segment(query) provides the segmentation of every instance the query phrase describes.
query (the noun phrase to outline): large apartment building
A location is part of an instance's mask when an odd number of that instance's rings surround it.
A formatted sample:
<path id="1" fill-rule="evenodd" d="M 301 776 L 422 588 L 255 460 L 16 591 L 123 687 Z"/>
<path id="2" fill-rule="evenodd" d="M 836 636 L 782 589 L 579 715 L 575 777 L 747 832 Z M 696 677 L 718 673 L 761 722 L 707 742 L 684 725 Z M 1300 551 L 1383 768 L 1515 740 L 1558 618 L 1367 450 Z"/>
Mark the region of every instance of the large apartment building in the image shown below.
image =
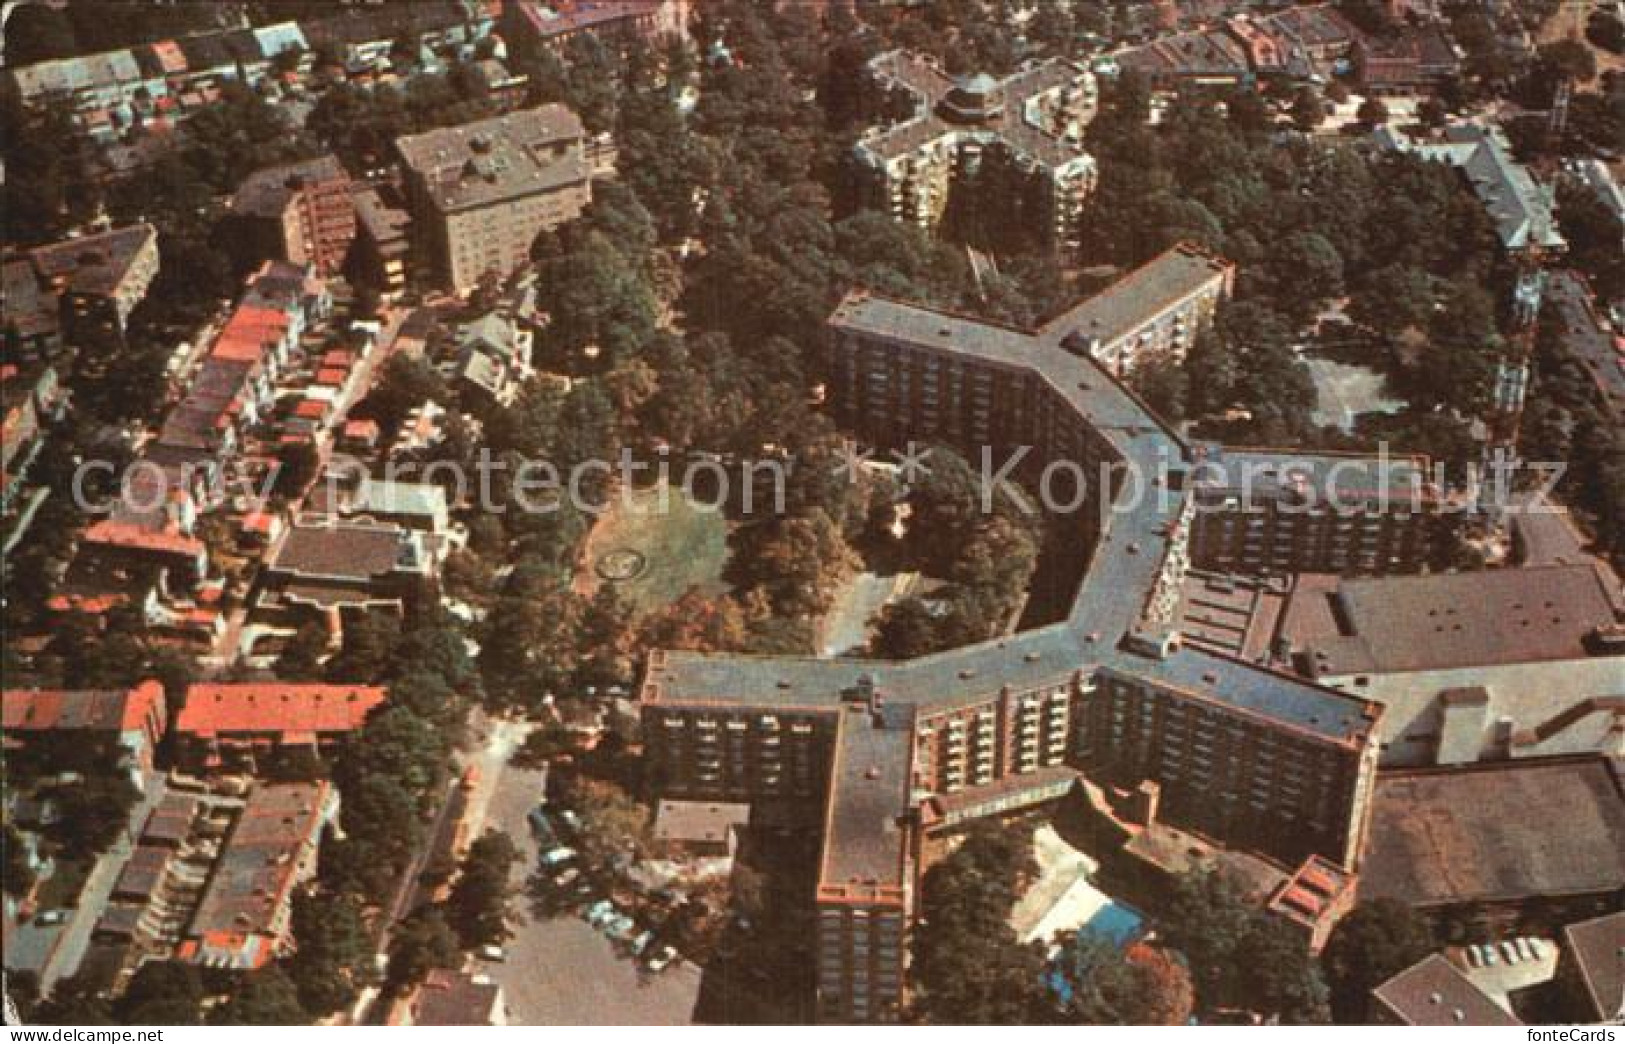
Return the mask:
<path id="1" fill-rule="evenodd" d="M 1191 541 L 1191 558 L 1200 568 L 1253 575 L 1288 575 L 1304 572 L 1377 575 L 1418 572 L 1438 552 L 1458 516 L 1445 512 L 1425 457 L 1372 458 L 1356 454 L 1296 453 L 1290 451 L 1213 448 L 1203 451 L 1195 478 L 1197 507 Z"/>
<path id="2" fill-rule="evenodd" d="M 467 294 L 487 272 L 506 277 L 527 260 L 536 235 L 578 217 L 591 200 L 592 167 L 582 124 L 575 114 L 561 105 L 551 104 L 470 123 L 399 138 L 396 145 L 404 166 L 415 231 L 432 258 L 440 278 L 457 294 Z"/>
<path id="3" fill-rule="evenodd" d="M 686 38 L 692 2 L 688 0 L 512 0 L 504 5 L 502 28 L 516 47 L 563 53 L 573 41 L 583 37 L 593 37 L 609 45 L 627 48 L 657 45 L 663 37 Z"/>
<path id="4" fill-rule="evenodd" d="M 817 889 L 817 1015 L 829 1023 L 896 1019 L 905 997 L 903 957 L 927 837 L 976 818 L 1038 805 L 1068 793 L 1082 770 L 1114 785 L 1156 781 L 1169 818 L 1210 837 L 1292 862 L 1313 855 L 1350 870 L 1359 862 L 1376 767 L 1374 735 L 1381 707 L 1361 697 L 1184 644 L 1172 624 L 1196 505 L 1197 450 L 1161 424 L 1081 342 L 1068 322 L 1024 331 L 856 293 L 832 315 L 832 409 L 854 434 L 886 446 L 920 438 L 946 441 L 970 458 L 1026 451 L 1034 468 L 1063 460 L 1105 476 L 1088 484 L 1090 504 L 1076 524 L 1095 549 L 1065 621 L 956 650 L 901 662 L 653 653 L 643 682 L 644 734 L 654 785 L 671 797 L 747 800 L 817 799 L 823 802 L 822 851 Z"/>
<path id="5" fill-rule="evenodd" d="M 263 169 L 250 175 L 239 187 L 232 201 L 232 212 L 246 233 L 244 239 L 263 257 L 274 257 L 301 265 L 312 264 L 321 276 L 334 275 L 342 269 L 358 227 L 351 178 L 336 158 L 330 155 L 298 163 Z"/>
<path id="6" fill-rule="evenodd" d="M 976 171 L 984 159 L 996 149 L 1035 179 L 1043 239 L 1060 252 L 1077 248 L 1082 208 L 1098 176 L 1093 158 L 1082 146 L 1083 131 L 1095 114 L 1098 90 L 1092 73 L 1069 61 L 1051 60 L 997 80 L 985 74 L 953 78 L 927 57 L 895 50 L 875 57 L 868 68 L 880 89 L 905 92 L 913 101 L 913 111 L 907 120 L 867 131 L 854 149 L 861 165 L 868 173 L 874 201 L 899 219 L 933 230 L 942 217 L 955 181 Z"/>
<path id="7" fill-rule="evenodd" d="M 9 262 L 6 295 L 11 320 L 25 327 L 56 327 L 69 345 L 121 342 L 131 313 L 144 297 L 160 267 L 157 230 L 150 224 L 138 224 L 37 247 L 25 255 L 31 272 Z M 12 306 L 14 301 L 24 302 L 20 309 Z"/>

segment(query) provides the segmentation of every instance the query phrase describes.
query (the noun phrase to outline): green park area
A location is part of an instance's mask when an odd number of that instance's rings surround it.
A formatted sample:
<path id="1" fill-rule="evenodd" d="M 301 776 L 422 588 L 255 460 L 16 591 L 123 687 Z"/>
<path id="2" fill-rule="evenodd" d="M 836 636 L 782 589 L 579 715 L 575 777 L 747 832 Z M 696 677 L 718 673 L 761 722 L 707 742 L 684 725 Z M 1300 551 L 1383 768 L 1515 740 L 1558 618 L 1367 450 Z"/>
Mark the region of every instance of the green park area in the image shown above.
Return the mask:
<path id="1" fill-rule="evenodd" d="M 693 504 L 679 489 L 657 486 L 614 496 L 608 510 L 597 521 L 587 541 L 584 580 L 589 592 L 608 582 L 640 613 L 653 612 L 675 601 L 693 587 L 708 595 L 722 594 L 728 587 L 721 577 L 727 556 L 728 521 L 722 512 Z"/>

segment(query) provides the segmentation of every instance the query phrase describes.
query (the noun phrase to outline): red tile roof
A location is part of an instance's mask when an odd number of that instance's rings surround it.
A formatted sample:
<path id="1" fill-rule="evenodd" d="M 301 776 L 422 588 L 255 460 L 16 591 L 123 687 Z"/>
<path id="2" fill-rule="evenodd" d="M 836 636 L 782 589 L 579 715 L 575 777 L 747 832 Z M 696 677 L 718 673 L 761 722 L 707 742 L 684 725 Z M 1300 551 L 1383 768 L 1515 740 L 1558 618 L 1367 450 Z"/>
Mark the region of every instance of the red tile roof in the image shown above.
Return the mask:
<path id="1" fill-rule="evenodd" d="M 329 734 L 353 731 L 362 725 L 368 713 L 384 701 L 386 693 L 382 687 L 317 684 L 245 683 L 237 684 L 198 684 L 190 687 L 176 726 L 178 732 L 205 737 L 233 733 L 281 733 L 284 737 L 296 733 Z"/>
<path id="2" fill-rule="evenodd" d="M 4 705 L 0 721 L 6 731 L 40 731 L 76 729 L 125 732 L 141 730 L 155 715 L 161 729 L 164 696 L 161 685 L 156 680 L 147 680 L 127 691 L 105 690 L 6 690 L 0 698 Z"/>
<path id="3" fill-rule="evenodd" d="M 131 523 L 109 520 L 96 522 L 84 533 L 83 542 L 139 550 L 154 551 L 194 557 L 205 553 L 205 545 L 199 540 L 174 531 L 154 529 Z"/>

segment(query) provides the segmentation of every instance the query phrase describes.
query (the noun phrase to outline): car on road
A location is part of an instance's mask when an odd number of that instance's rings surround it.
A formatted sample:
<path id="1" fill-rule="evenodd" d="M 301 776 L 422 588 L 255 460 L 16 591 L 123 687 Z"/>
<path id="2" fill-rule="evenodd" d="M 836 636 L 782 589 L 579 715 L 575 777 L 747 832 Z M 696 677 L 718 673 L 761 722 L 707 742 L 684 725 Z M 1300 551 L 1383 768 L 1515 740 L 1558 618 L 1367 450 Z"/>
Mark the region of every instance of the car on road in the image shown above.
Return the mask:
<path id="1" fill-rule="evenodd" d="M 493 944 L 487 944 L 479 949 L 478 956 L 483 960 L 496 963 L 500 963 L 506 961 L 506 954 L 502 948 Z"/>

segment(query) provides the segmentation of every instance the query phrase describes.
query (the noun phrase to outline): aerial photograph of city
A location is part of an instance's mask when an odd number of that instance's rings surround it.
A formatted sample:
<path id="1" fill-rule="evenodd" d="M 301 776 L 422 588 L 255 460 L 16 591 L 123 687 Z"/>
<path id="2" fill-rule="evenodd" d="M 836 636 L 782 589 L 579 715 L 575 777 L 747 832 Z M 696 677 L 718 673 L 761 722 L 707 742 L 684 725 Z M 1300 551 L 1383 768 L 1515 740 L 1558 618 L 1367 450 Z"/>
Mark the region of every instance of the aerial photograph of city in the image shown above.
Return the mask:
<path id="1" fill-rule="evenodd" d="M 1503 1027 L 1509 1041 L 1618 1042 L 1625 1004 L 1625 0 L 0 0 L 0 624 L 4 1039 L 146 1044 L 227 1027 L 548 1027 L 572 1044 L 598 1026 L 777 1027 L 1088 1026 L 1114 1040 L 1166 1027 L 1246 1028 Z"/>

